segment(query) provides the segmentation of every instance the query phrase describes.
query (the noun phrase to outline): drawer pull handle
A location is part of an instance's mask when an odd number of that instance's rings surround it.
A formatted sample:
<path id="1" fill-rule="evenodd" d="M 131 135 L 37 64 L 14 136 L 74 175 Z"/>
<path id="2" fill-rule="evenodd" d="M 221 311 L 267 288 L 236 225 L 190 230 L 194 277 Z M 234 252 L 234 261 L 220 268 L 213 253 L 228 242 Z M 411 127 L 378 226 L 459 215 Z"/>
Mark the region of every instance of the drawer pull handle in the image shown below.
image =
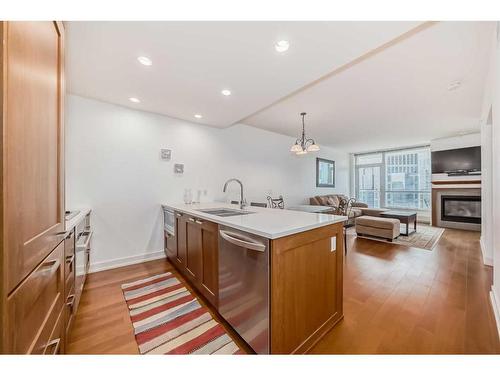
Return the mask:
<path id="1" fill-rule="evenodd" d="M 203 221 L 201 220 L 195 220 L 196 223 L 201 225 L 202 223 L 203 225 Z"/>
<path id="2" fill-rule="evenodd" d="M 188 218 L 189 221 L 194 222 L 195 222 L 195 219 L 193 218 Z"/>
<path id="3" fill-rule="evenodd" d="M 44 262 L 41 267 L 40 270 L 48 269 L 51 273 L 56 270 L 59 266 L 59 260 L 55 259 L 57 260 L 52 260 Z"/>
<path id="4" fill-rule="evenodd" d="M 91 232 L 87 232 L 83 233 L 78 242 L 76 246 L 77 250 L 81 251 L 81 249 L 88 248 L 93 235 L 93 231 L 89 231 Z"/>
<path id="5" fill-rule="evenodd" d="M 182 217 L 182 214 L 176 213 L 177 218 L 178 217 Z"/>
<path id="6" fill-rule="evenodd" d="M 67 306 L 71 309 L 71 313 L 73 313 L 74 304 L 75 300 L 75 296 L 73 293 L 71 296 L 70 294 L 67 298 L 66 306 Z"/>
<path id="7" fill-rule="evenodd" d="M 53 355 L 57 354 L 59 350 L 61 340 L 62 339 L 58 338 L 51 341 L 47 344 L 45 353 L 48 354 L 48 350 L 50 347 L 54 347 L 53 351 L 49 354 Z"/>
<path id="8" fill-rule="evenodd" d="M 67 264 L 71 264 L 73 261 L 75 256 L 73 255 L 68 256 L 66 258 L 66 262 Z"/>

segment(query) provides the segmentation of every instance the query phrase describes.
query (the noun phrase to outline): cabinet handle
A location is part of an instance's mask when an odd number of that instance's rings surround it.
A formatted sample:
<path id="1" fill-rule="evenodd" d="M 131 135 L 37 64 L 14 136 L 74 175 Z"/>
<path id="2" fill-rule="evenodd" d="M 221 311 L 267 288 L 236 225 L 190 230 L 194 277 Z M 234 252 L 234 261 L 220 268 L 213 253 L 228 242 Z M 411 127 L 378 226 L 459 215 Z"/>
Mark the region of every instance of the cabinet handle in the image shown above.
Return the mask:
<path id="1" fill-rule="evenodd" d="M 69 255 L 71 256 L 67 256 L 66 259 L 66 263 L 69 264 L 73 262 L 75 256 L 73 255 Z"/>
<path id="2" fill-rule="evenodd" d="M 39 270 L 48 269 L 51 273 L 59 267 L 59 260 L 55 259 L 57 260 L 52 260 L 44 262 L 41 266 Z"/>
<path id="3" fill-rule="evenodd" d="M 191 218 L 188 218 L 189 221 L 194 222 L 195 222 L 195 219 L 190 217 Z"/>
<path id="4" fill-rule="evenodd" d="M 203 221 L 201 220 L 195 220 L 196 223 L 201 225 L 202 223 L 203 225 Z"/>
<path id="5" fill-rule="evenodd" d="M 73 309 L 75 300 L 75 296 L 73 293 L 71 296 L 70 294 L 67 298 L 66 306 L 68 306 L 71 310 L 72 314 L 73 313 Z"/>
<path id="6" fill-rule="evenodd" d="M 46 355 L 48 349 L 53 346 L 54 348 L 54 350 L 49 354 L 53 355 L 57 354 L 59 350 L 61 340 L 60 337 L 49 342 L 46 347 Z"/>
<path id="7" fill-rule="evenodd" d="M 178 217 L 182 217 L 182 214 L 176 213 L 177 218 Z"/>

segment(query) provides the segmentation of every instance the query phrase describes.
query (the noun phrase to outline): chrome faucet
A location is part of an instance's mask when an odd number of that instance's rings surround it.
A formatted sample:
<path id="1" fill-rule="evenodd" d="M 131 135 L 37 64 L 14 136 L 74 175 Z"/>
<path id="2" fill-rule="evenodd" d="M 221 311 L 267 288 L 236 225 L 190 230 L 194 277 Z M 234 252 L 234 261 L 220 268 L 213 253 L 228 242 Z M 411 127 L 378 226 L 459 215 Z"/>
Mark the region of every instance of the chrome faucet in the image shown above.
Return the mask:
<path id="1" fill-rule="evenodd" d="M 223 192 L 226 192 L 228 184 L 233 181 L 238 183 L 240 186 L 240 209 L 243 209 L 247 204 L 244 198 L 243 188 L 243 184 L 242 183 L 239 179 L 233 178 L 226 181 L 223 188 Z"/>

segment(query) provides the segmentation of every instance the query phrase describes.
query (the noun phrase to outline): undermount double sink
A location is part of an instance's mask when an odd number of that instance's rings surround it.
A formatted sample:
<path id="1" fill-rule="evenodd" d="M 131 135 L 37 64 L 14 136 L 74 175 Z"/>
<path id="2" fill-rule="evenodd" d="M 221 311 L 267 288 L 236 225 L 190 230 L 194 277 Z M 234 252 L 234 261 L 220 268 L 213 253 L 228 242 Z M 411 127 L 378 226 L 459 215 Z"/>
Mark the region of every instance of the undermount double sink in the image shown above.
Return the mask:
<path id="1" fill-rule="evenodd" d="M 228 217 L 235 216 L 246 215 L 254 213 L 254 212 L 239 210 L 224 208 L 214 208 L 212 209 L 201 209 L 196 211 L 198 211 L 209 214 L 221 217 Z"/>

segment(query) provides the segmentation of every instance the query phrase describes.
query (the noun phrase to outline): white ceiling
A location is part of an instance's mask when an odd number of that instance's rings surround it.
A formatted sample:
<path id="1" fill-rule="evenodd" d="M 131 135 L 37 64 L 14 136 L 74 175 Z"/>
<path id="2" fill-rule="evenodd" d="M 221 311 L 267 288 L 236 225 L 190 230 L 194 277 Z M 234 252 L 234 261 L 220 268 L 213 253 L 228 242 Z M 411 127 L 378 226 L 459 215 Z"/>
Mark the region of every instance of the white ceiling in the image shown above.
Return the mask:
<path id="1" fill-rule="evenodd" d="M 320 143 L 337 147 L 352 152 L 367 151 L 392 147 L 410 146 L 427 143 L 433 139 L 478 131 L 491 36 L 494 24 L 485 22 L 443 22 L 434 25 L 337 74 L 333 75 L 249 118 L 244 120 L 246 124 L 297 137 L 300 130 L 300 112 L 307 111 L 306 128 L 308 135 Z M 456 81 L 463 83 L 457 90 L 448 91 L 449 84 Z"/>
<path id="2" fill-rule="evenodd" d="M 229 126 L 374 48 L 417 26 L 419 22 L 67 22 L 67 82 L 69 91 L 76 94 L 174 117 L 219 127 Z M 282 39 L 290 40 L 290 50 L 281 55 L 274 50 L 274 43 Z M 141 66 L 136 59 L 141 54 L 153 60 L 152 67 Z M 226 87 L 233 91 L 233 96 L 224 97 L 219 92 Z M 131 104 L 128 97 L 140 97 L 141 104 Z M 192 118 L 197 112 L 204 116 L 202 120 Z"/>
<path id="3" fill-rule="evenodd" d="M 238 122 L 296 137 L 300 130 L 300 111 L 309 112 L 306 121 L 308 134 L 319 143 L 351 151 L 356 151 L 424 143 L 434 138 L 477 130 L 488 54 L 488 34 L 493 28 L 491 23 L 469 22 L 444 22 L 425 28 L 418 22 L 67 22 L 67 86 L 71 93 L 213 126 L 226 127 Z M 278 54 L 273 47 L 274 42 L 285 38 L 292 44 L 286 53 Z M 372 51 L 406 32 L 406 36 L 376 54 Z M 152 67 L 141 66 L 136 59 L 141 54 L 153 60 Z M 448 84 L 459 79 L 463 83 L 457 91 L 447 91 Z M 224 88 L 230 88 L 234 94 L 226 98 L 219 93 Z M 140 98 L 142 103 L 134 104 L 127 100 L 132 96 Z M 203 119 L 197 121 L 193 116 L 197 113 L 203 114 Z"/>

